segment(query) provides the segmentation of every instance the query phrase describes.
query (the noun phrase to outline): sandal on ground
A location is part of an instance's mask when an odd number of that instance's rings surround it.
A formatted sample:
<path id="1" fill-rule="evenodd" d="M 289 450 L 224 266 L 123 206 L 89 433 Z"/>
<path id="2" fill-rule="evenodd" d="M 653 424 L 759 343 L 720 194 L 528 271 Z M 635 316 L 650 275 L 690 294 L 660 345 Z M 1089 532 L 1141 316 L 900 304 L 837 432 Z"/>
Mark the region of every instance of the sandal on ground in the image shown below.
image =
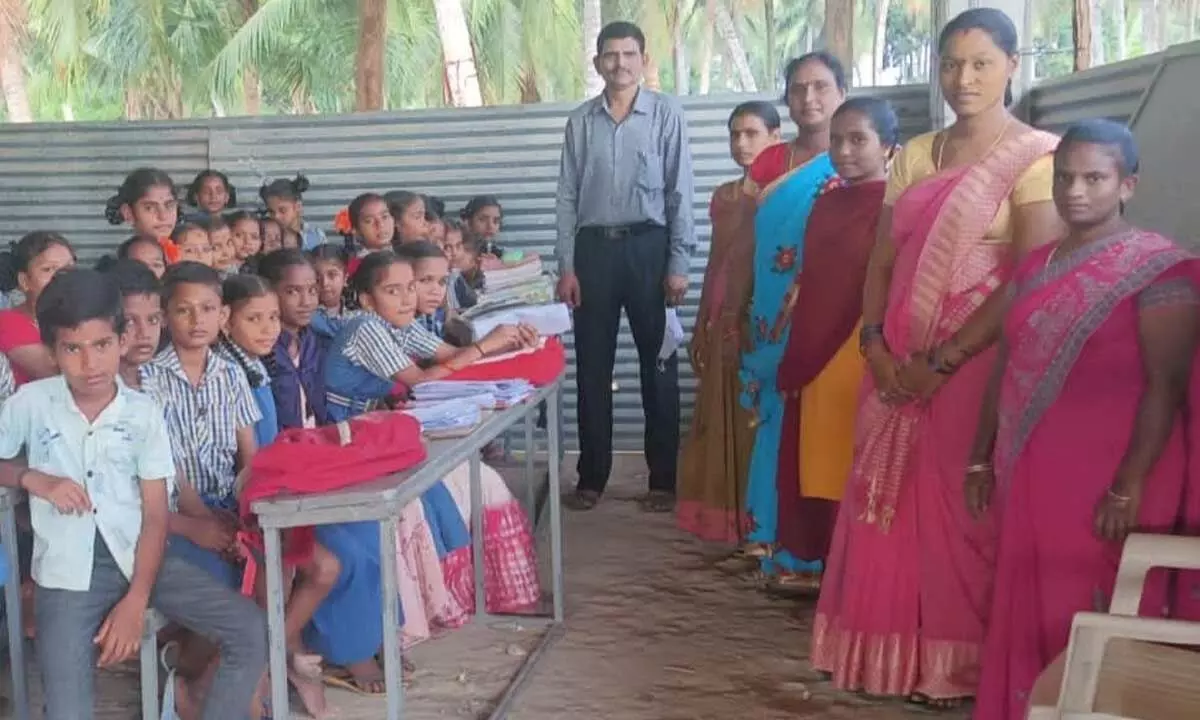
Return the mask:
<path id="1" fill-rule="evenodd" d="M 651 490 L 639 500 L 639 504 L 643 512 L 652 513 L 666 513 L 671 512 L 675 509 L 676 501 L 676 496 L 672 493 L 660 490 Z"/>
<path id="2" fill-rule="evenodd" d="M 821 586 L 821 578 L 819 574 L 806 572 L 786 573 L 775 576 L 768 581 L 766 587 L 767 592 L 780 596 L 794 598 L 810 598 L 819 594 Z"/>
<path id="3" fill-rule="evenodd" d="M 347 670 L 340 668 L 336 670 L 327 670 L 322 679 L 327 686 L 352 692 L 356 694 L 373 697 L 382 697 L 386 695 L 385 679 L 382 669 L 378 669 L 373 673 L 356 675 Z"/>
<path id="4" fill-rule="evenodd" d="M 939 711 L 949 711 L 961 709 L 967 703 L 968 699 L 964 697 L 944 698 L 933 698 L 922 693 L 914 693 L 906 700 L 910 704 L 915 705 Z"/>
<path id="5" fill-rule="evenodd" d="M 564 496 L 562 500 L 564 507 L 574 511 L 589 511 L 596 507 L 600 499 L 600 493 L 592 490 L 584 490 L 580 489 Z"/>

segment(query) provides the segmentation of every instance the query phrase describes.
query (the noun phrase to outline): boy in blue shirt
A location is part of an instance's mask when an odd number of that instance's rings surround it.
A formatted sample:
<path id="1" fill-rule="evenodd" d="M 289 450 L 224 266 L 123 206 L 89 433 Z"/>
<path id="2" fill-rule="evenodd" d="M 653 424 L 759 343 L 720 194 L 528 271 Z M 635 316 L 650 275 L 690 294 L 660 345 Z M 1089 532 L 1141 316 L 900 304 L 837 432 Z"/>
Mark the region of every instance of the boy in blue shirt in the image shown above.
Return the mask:
<path id="1" fill-rule="evenodd" d="M 35 546 L 32 573 L 36 586 L 37 652 L 45 690 L 46 720 L 88 720 L 94 717 L 94 668 L 115 665 L 138 654 L 148 607 L 216 642 L 222 650 L 219 668 L 201 716 L 205 720 L 244 717 L 266 664 L 266 633 L 263 613 L 253 602 L 220 585 L 207 573 L 165 552 L 168 520 L 167 478 L 176 472 L 161 408 L 149 397 L 129 388 L 118 379 L 124 326 L 121 295 L 114 281 L 93 270 L 71 269 L 58 273 L 37 301 L 37 318 L 42 340 L 50 348 L 62 375 L 25 384 L 0 409 L 0 483 L 19 486 L 29 493 Z"/>

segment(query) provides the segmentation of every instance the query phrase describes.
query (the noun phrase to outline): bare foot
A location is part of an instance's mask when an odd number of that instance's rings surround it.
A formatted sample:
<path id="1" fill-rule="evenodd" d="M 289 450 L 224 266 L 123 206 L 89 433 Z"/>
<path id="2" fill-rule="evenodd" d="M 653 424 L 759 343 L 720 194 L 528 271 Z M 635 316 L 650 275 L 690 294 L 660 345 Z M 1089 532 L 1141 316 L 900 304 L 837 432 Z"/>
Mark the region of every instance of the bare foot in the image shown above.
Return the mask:
<path id="1" fill-rule="evenodd" d="M 174 679 L 175 685 L 175 711 L 181 720 L 196 720 L 199 716 L 199 710 L 189 683 L 183 676 L 176 674 Z"/>
<path id="2" fill-rule="evenodd" d="M 288 676 L 289 681 L 295 688 L 306 712 L 316 720 L 321 720 L 326 717 L 327 705 L 322 678 L 321 659 L 319 655 L 296 653 L 290 657 Z"/>

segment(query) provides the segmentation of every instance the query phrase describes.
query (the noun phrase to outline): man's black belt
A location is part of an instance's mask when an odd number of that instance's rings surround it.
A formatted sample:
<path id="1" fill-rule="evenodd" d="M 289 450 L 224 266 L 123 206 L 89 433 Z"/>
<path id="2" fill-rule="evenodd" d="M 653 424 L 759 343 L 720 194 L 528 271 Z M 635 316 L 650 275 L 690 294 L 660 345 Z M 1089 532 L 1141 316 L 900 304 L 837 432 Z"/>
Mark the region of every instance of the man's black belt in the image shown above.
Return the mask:
<path id="1" fill-rule="evenodd" d="M 664 229 L 662 225 L 646 221 L 632 224 L 608 226 L 586 226 L 580 229 L 580 235 L 602 238 L 610 240 L 622 239 L 627 237 L 639 235 L 656 230 Z"/>

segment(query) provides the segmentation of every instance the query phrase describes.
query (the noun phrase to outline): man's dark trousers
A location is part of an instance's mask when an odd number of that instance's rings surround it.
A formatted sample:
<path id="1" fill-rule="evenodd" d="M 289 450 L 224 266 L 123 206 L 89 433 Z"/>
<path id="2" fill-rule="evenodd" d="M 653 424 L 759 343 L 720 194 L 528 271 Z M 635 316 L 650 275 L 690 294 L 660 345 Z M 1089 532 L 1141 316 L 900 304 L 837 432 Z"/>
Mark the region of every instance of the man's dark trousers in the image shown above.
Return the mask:
<path id="1" fill-rule="evenodd" d="M 574 311 L 574 328 L 578 397 L 578 425 L 580 446 L 578 490 L 603 492 L 612 468 L 613 404 L 612 384 L 621 309 L 625 309 L 639 358 L 641 394 L 645 418 L 645 454 L 649 472 L 649 489 L 674 493 L 679 442 L 680 410 L 677 355 L 673 354 L 667 361 L 658 361 L 665 330 L 665 287 L 669 242 L 666 228 L 645 223 L 618 228 L 584 228 L 577 233 L 573 267 L 580 286 L 580 306 Z"/>

